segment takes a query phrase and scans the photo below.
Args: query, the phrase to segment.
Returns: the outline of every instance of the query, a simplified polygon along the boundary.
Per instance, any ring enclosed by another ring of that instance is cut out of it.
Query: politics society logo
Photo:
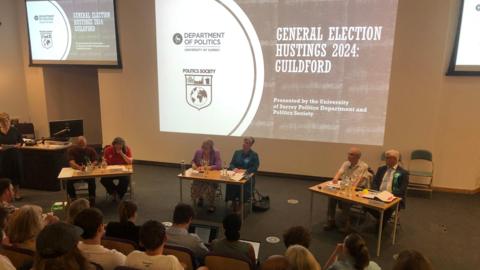
[[[41,43],[42,47],[46,49],[50,49],[53,46],[52,31],[40,31],[41,39]]]
[[[209,106],[212,102],[212,79],[213,75],[185,74],[186,86],[186,98],[187,104],[196,109],[200,110]]]

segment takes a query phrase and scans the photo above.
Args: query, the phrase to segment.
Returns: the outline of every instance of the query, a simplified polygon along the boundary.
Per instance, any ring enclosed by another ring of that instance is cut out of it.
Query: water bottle
[[[183,159],[181,162],[181,175],[184,176],[185,176],[186,166],[185,167],[185,162]]]
[[[225,161],[223,165],[222,174],[223,176],[227,176],[228,175],[227,170],[227,165]]]

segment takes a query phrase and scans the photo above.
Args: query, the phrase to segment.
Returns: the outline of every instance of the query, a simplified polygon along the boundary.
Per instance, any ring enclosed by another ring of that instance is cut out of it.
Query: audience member
[[[81,212],[81,211],[85,209],[90,208],[90,204],[88,200],[83,198],[81,198],[74,201],[69,205],[67,215],[66,222],[72,224],[74,224],[74,220],[77,214]]]
[[[82,241],[79,242],[78,247],[89,261],[96,263],[102,266],[104,270],[113,270],[115,267],[124,265],[126,257],[121,253],[115,250],[111,250],[106,248],[101,245],[101,240],[105,232],[103,221],[103,215],[100,210],[93,208],[87,208],[78,213],[74,220],[74,224],[83,230],[82,236]]]
[[[139,231],[140,227],[135,224],[137,216],[137,211],[138,207],[134,202],[127,200],[119,202],[118,208],[119,222],[111,222],[107,224],[106,231],[106,236],[130,240],[138,245],[139,243]]]
[[[415,250],[405,250],[401,252],[400,252],[396,260],[393,270],[432,270],[433,268],[429,260],[419,252]]]
[[[113,141],[111,145],[105,147],[103,157],[107,164],[108,165],[127,165],[132,164],[133,161],[131,149],[126,144],[125,140],[120,137],[116,137]],[[105,177],[101,179],[101,183],[106,189],[107,193],[113,196],[114,201],[118,199],[122,199],[127,191],[130,181],[130,176],[118,176],[116,177]],[[113,180],[118,179],[118,183],[116,186]]]
[[[212,251],[225,254],[230,254],[236,256],[241,256],[250,260],[254,265],[256,260],[254,250],[251,244],[239,241],[240,237],[240,231],[242,223],[240,216],[236,214],[228,214],[223,220],[223,229],[224,227],[225,238],[219,239],[212,241]]]
[[[63,222],[59,222],[54,224],[46,226],[39,234],[36,241],[36,251],[32,270],[94,270],[97,268],[86,259],[77,246],[82,232],[80,228],[74,226]]]
[[[201,149],[196,151],[192,160],[192,168],[196,169],[200,171],[209,170],[218,170],[222,168],[222,164],[219,151],[214,149],[214,142],[210,139],[206,139],[202,144]],[[203,206],[203,199],[205,198],[208,203],[208,212],[215,212],[215,207],[214,203],[215,199],[215,194],[218,184],[200,181],[193,181],[191,188],[191,197],[193,201],[197,203],[198,206]]]
[[[1,235],[0,240],[0,244],[5,244],[9,245],[10,243],[7,236],[6,235],[5,229],[7,224],[7,219],[9,215],[10,214],[8,209],[0,205],[0,233]]]
[[[311,235],[310,233],[305,227],[301,226],[296,226],[289,228],[283,235],[283,240],[286,248],[290,247],[292,245],[301,245],[305,247],[305,248],[309,248],[311,240]]]
[[[1,242],[0,249],[1,251],[2,245],[9,244],[7,241],[4,241],[5,237],[4,231],[9,213],[7,209],[1,206],[0,207],[0,236]],[[10,260],[6,257],[0,254],[0,270],[15,270],[15,268],[12,264]]]
[[[175,208],[173,216],[173,225],[166,230],[167,238],[167,244],[175,245],[185,247],[191,250],[194,254],[198,262],[203,262],[203,258],[209,251],[202,241],[198,235],[194,234],[189,234],[188,229],[191,223],[194,216],[194,210],[190,205],[186,204],[180,203]]]
[[[239,170],[246,170],[245,174],[249,175],[253,173],[256,173],[259,167],[259,157],[257,153],[251,149],[255,141],[254,137],[245,137],[243,140],[242,149],[235,151],[232,157],[229,167],[230,170],[238,171]],[[232,207],[236,212],[240,211],[243,206],[236,205],[240,198],[240,186],[236,185],[227,185],[225,199],[227,202],[232,200]],[[244,200],[245,202],[249,200],[252,193],[255,188],[255,175],[248,180],[253,182],[244,184]]]
[[[361,152],[359,148],[353,147],[349,149],[347,157],[347,161],[343,162],[339,169],[332,180],[333,184],[340,180],[345,181],[351,181],[352,186],[357,186],[368,187],[369,182],[372,177],[368,170],[369,167],[364,161],[360,160],[361,156]],[[342,202],[332,198],[329,198],[328,202],[327,219],[327,223],[324,227],[324,230],[328,231],[336,228],[336,224],[335,219],[337,203],[343,212],[343,214],[346,218],[347,222],[344,231],[350,231],[350,224],[349,211],[351,207],[351,204],[346,202]]]
[[[95,150],[87,145],[87,141],[85,137],[79,136],[77,139],[76,144],[69,148],[67,152],[67,159],[70,166],[74,169],[78,170],[85,171],[89,164],[93,165],[97,165],[97,154]],[[95,201],[95,194],[96,188],[95,179],[86,179],[82,180],[73,180],[67,181],[67,192],[71,200],[76,200],[76,192],[73,184],[84,181],[88,183],[88,189],[90,205],[94,207]]]
[[[14,190],[12,185],[10,179],[6,178],[0,178],[0,195],[1,205],[8,210],[9,214],[16,210],[16,207],[11,204],[13,200],[14,196]]]
[[[330,270],[380,270],[381,268],[374,262],[370,260],[368,248],[365,242],[361,236],[357,234],[349,234],[344,240],[343,244],[338,244],[336,248],[328,261],[325,266]]]
[[[289,270],[321,270],[320,264],[318,262],[312,254],[308,249],[300,245],[293,245],[288,248],[285,254],[285,256],[289,264]]]
[[[165,227],[159,222],[152,220],[145,222],[140,229],[140,244],[145,248],[146,252],[138,251],[134,251],[127,256],[126,263],[127,266],[140,269],[184,270],[183,267],[175,256],[171,255],[163,255],[164,246],[166,241],[166,234]]]
[[[19,149],[23,142],[22,135],[18,129],[11,125],[10,116],[6,113],[0,113],[0,158],[1,162],[0,167],[0,171],[3,177],[8,177],[12,182],[14,189],[15,199],[18,200],[23,199],[20,195],[20,184],[22,183],[24,175],[23,172],[23,161],[21,151]]]
[[[57,222],[58,218],[50,214],[42,215],[42,210],[39,206],[31,205],[24,205],[10,215],[8,221],[6,228],[6,233],[11,244],[18,247],[35,251],[35,240],[38,234],[43,228],[46,225]]]

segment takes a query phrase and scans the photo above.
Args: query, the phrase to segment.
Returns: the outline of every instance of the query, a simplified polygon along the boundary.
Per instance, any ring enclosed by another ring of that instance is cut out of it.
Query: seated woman
[[[355,233],[347,236],[342,244],[338,244],[336,248],[331,256],[327,262],[325,266],[329,270],[380,270],[381,268],[374,262],[370,260],[368,248],[365,242],[361,236]]]
[[[286,250],[285,256],[288,262],[289,266],[288,270],[322,270],[320,265],[313,255],[308,249],[303,246],[299,245],[292,245]]]
[[[35,251],[35,240],[38,234],[44,227],[46,225],[57,222],[58,218],[49,214],[42,214],[42,210],[39,206],[33,205],[24,205],[10,215],[6,228],[6,233],[10,242],[13,246],[30,250]]]
[[[131,150],[126,144],[125,140],[120,137],[116,137],[113,141],[111,145],[107,146],[104,151],[104,159],[108,165],[127,165],[132,164],[133,160]],[[114,200],[117,200],[117,196],[121,200],[127,191],[130,181],[130,176],[121,176],[117,177],[110,177],[102,178],[101,182],[106,189],[108,194],[112,195]],[[113,184],[115,179],[118,179],[118,185]]]
[[[239,241],[240,237],[240,231],[242,223],[240,216],[236,214],[228,214],[223,220],[223,225],[225,236],[225,238],[219,239],[212,241],[212,251],[219,253],[224,254],[235,256],[240,256],[246,259],[251,261],[254,266],[256,261],[255,257],[255,253],[252,245],[251,244]]]
[[[259,167],[259,158],[257,153],[252,150],[252,147],[255,141],[253,137],[246,137],[243,141],[242,149],[234,152],[229,168],[231,170],[237,171],[241,169],[246,170],[245,174],[248,175],[252,173],[256,173]],[[225,200],[235,202],[240,200],[240,186],[236,185],[227,185],[226,192]],[[247,182],[244,189],[244,202],[250,199],[252,193],[251,186],[254,190],[255,186],[255,177],[253,177],[248,181],[252,181],[251,185]],[[239,211],[237,203],[232,203],[234,210]]]
[[[23,142],[22,135],[15,127],[11,126],[10,117],[7,113],[0,113],[0,172],[2,176],[11,179],[14,189],[15,197],[16,201],[21,199],[19,187],[23,179],[23,165],[21,153],[19,148]]]
[[[139,233],[140,227],[135,224],[137,216],[137,211],[138,207],[135,203],[131,201],[126,200],[120,202],[118,208],[119,222],[111,222],[107,224],[106,231],[106,237],[113,237],[122,239],[126,239],[136,243],[138,246],[139,242]]]
[[[210,139],[206,139],[202,144],[201,149],[196,151],[192,160],[192,168],[202,171],[206,169],[209,170],[217,170],[221,169],[221,164],[220,152],[214,149],[214,142]],[[214,202],[215,198],[215,193],[218,186],[217,184],[198,181],[193,181],[191,189],[191,196],[193,201],[196,202],[198,199],[197,205],[202,207],[203,203],[203,198],[205,198],[209,204],[208,211],[213,213],[215,210]]]

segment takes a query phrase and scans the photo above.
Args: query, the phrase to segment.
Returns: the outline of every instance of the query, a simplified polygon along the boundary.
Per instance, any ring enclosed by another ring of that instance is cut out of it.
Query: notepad
[[[380,201],[387,202],[392,202],[396,197],[391,193],[387,191],[383,191],[381,192],[369,192],[365,194],[364,193],[360,193],[360,196],[364,198],[373,199],[379,199]]]

